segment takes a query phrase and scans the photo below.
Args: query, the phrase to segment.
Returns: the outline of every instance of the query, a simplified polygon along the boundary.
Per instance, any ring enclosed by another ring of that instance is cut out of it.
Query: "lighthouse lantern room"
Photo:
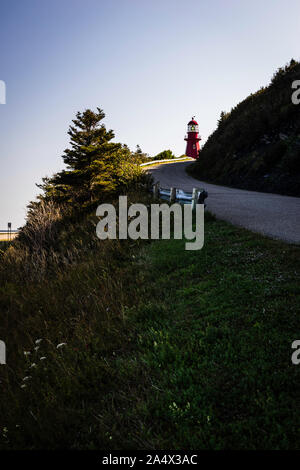
[[[185,141],[187,141],[186,150],[185,154],[190,157],[197,159],[199,156],[200,146],[199,142],[201,139],[199,136],[199,128],[198,124],[195,120],[195,117],[192,117],[192,120],[188,122],[187,132],[187,136],[185,137]]]

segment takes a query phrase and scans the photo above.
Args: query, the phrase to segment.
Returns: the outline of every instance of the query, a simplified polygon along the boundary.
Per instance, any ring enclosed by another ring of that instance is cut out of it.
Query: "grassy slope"
[[[297,411],[299,395],[297,388],[300,370],[290,362],[291,343],[299,334],[298,318],[300,289],[299,284],[299,248],[271,241],[221,222],[210,221],[206,226],[206,244],[201,252],[186,252],[179,241],[155,243],[145,252],[149,263],[149,299],[145,306],[140,307],[139,319],[144,328],[141,341],[141,351],[143,360],[155,374],[153,396],[151,402],[152,413],[156,418],[155,427],[160,445],[169,448],[294,448],[299,444],[299,416]]]
[[[291,342],[299,337],[299,248],[271,240],[207,217],[205,246],[201,251],[186,252],[182,241],[159,241],[138,246],[133,242],[107,245],[108,249],[93,253],[55,279],[28,286],[25,291],[12,283],[2,287],[0,294],[0,306],[5,318],[0,335],[1,339],[6,329],[22,330],[22,336],[15,334],[16,351],[12,352],[13,364],[5,370],[2,385],[0,410],[2,433],[0,442],[2,448],[42,448],[49,447],[124,449],[151,449],[299,448],[299,417],[298,413],[300,368],[291,364]],[[44,337],[38,352],[34,351],[34,339]],[[22,377],[32,375],[26,387],[21,389]],[[23,356],[23,349],[31,349],[30,360]],[[67,345],[57,350],[56,344],[65,340]],[[37,362],[37,367],[28,369],[31,362]],[[45,355],[47,359],[39,362],[39,357]]]

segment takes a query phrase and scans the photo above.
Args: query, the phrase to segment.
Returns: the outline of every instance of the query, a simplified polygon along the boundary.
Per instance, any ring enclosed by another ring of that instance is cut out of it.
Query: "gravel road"
[[[244,227],[255,232],[258,232],[275,239],[279,239],[291,243],[300,243],[300,198],[237,189],[206,183],[193,178],[186,173],[185,169],[190,163],[189,161],[157,165],[149,169],[153,175],[155,181],[160,181],[161,187],[167,188],[174,187],[188,191],[191,191],[193,187],[204,188],[208,193],[208,197],[206,201],[207,209],[214,214],[220,219],[228,221],[235,225]]]

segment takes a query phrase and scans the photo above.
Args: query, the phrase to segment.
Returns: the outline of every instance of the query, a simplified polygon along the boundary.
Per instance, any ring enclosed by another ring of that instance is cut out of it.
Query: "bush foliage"
[[[157,160],[172,159],[176,158],[176,157],[172,152],[171,150],[165,150],[161,152],[151,159],[153,160]]]
[[[268,191],[300,196],[300,105],[293,104],[291,99],[293,82],[300,79],[300,63],[292,60],[288,65],[279,69],[274,75],[269,86],[262,88],[249,96],[227,113],[223,111],[219,119],[217,129],[211,134],[199,155],[199,159],[190,170],[194,174],[200,178],[208,181],[247,189]]]

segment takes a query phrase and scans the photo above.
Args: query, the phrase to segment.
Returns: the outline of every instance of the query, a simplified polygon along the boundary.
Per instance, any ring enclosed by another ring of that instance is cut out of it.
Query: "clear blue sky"
[[[187,122],[192,115],[196,116],[204,142],[215,127],[221,111],[230,109],[249,94],[269,82],[274,71],[292,58],[299,60],[300,26],[300,0],[197,0],[188,2],[180,0],[0,0],[0,79],[7,83],[7,104],[0,107],[0,229],[5,229],[9,220],[15,228],[24,223],[25,208],[29,200],[34,199],[38,191],[35,183],[63,167],[61,155],[68,143],[67,132],[69,124],[77,111],[100,106],[106,113],[105,125],[115,130],[116,140],[128,144],[133,150],[138,143],[144,151],[152,155],[169,148],[179,155],[185,152],[184,136]]]

